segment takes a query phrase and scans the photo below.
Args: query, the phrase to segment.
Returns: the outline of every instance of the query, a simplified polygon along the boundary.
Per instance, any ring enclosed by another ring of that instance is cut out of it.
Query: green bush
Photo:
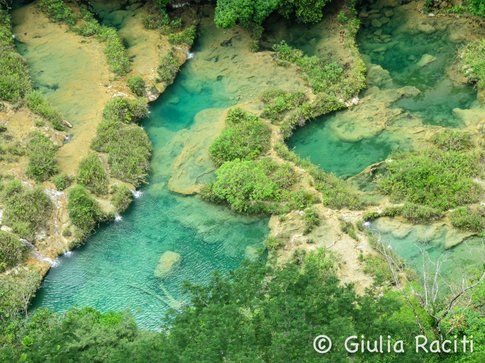
[[[111,200],[117,212],[120,213],[126,210],[129,206],[133,200],[133,196],[131,190],[124,184],[118,184],[113,187],[113,194]]]
[[[307,99],[305,94],[301,92],[287,92],[280,90],[271,90],[264,93],[262,97],[262,100],[265,104],[261,117],[268,118],[273,121],[277,121],[281,120],[285,113],[298,107],[304,103]]]
[[[2,70],[0,73],[0,100],[12,102],[19,102],[31,88],[30,78],[29,76],[28,69],[22,57],[14,51],[10,51],[8,48],[0,53],[0,69]]]
[[[136,186],[146,182],[150,165],[151,146],[150,141],[147,135],[141,127],[132,124],[128,125],[118,121],[108,120],[104,119],[98,127],[97,136],[93,141],[92,146],[96,151],[108,153],[108,162],[110,166],[110,171],[112,176],[133,184]]]
[[[55,22],[60,22],[65,23],[72,26],[76,23],[76,18],[73,13],[71,9],[67,6],[63,0],[40,0],[38,3],[39,8],[47,15],[49,19]]]
[[[68,197],[68,210],[70,219],[73,225],[79,229],[81,238],[89,234],[104,217],[104,216],[97,202],[82,185],[75,185],[69,190]]]
[[[425,205],[443,211],[461,205],[475,202],[479,196],[479,188],[472,179],[478,172],[477,168],[478,162],[477,156],[471,153],[458,152],[454,151],[429,150],[422,152],[416,152],[397,155],[386,164],[387,172],[379,181],[379,185],[384,192],[390,195],[393,200]]]
[[[96,154],[92,153],[81,160],[78,171],[77,177],[77,181],[79,184],[84,186],[92,192],[97,195],[103,195],[108,193],[109,182],[109,178],[101,160]]]
[[[475,209],[462,207],[456,209],[451,213],[450,217],[452,225],[457,228],[461,230],[471,231],[472,232],[483,233],[485,229],[485,209],[482,207]]]
[[[37,231],[41,228],[45,228],[52,210],[52,205],[50,200],[40,187],[32,188],[24,187],[19,180],[12,180],[5,185],[2,193],[4,206],[4,223],[12,228],[13,231],[22,237],[31,240],[33,240]]]
[[[353,223],[345,220],[343,219],[339,219],[340,225],[340,227],[342,231],[353,239],[357,241],[359,240],[357,235],[356,232],[355,227]]]
[[[285,244],[284,240],[281,239],[273,236],[269,236],[264,242],[265,246],[268,250],[273,251],[279,249],[285,245]]]
[[[460,54],[461,60],[461,67],[465,75],[470,82],[476,83],[480,89],[485,89],[485,39],[482,39],[471,42],[466,45],[463,49]]]
[[[141,97],[145,95],[145,82],[141,76],[136,75],[131,77],[127,80],[127,84],[131,91],[137,96]]]
[[[255,116],[243,112],[242,117],[236,121],[231,116],[230,121],[220,135],[211,146],[209,151],[212,159],[216,165],[220,165],[226,161],[230,161],[236,159],[247,160],[251,160],[255,159],[268,150],[270,146],[270,140],[271,132],[268,126]]]
[[[146,100],[142,98],[138,98],[133,100],[127,98],[121,97],[113,97],[105,106],[103,112],[103,117],[108,120],[113,120],[125,123],[129,123],[138,121],[148,116],[148,111],[147,104]]]
[[[186,28],[180,32],[176,33],[172,33],[168,35],[168,39],[171,44],[179,45],[184,44],[182,45],[192,46],[196,36],[196,26],[192,25]]]
[[[27,176],[38,182],[42,182],[49,179],[49,178],[57,173],[59,169],[55,158],[56,158],[57,147],[49,138],[38,132],[33,132],[30,137],[27,148],[27,152],[29,160],[26,172]]]
[[[303,217],[305,225],[304,234],[307,234],[311,232],[316,226],[320,225],[320,218],[318,214],[315,210],[311,208],[307,208],[304,212],[304,217]]]
[[[70,186],[72,181],[70,176],[62,173],[60,174],[55,175],[49,179],[53,183],[57,190],[61,191],[64,190]]]
[[[98,38],[105,42],[106,44],[104,52],[107,58],[110,69],[116,74],[122,76],[126,74],[130,71],[130,61],[127,54],[123,43],[115,29],[113,28],[103,26],[99,34],[98,33]]]
[[[161,59],[160,64],[158,68],[158,72],[159,80],[167,84],[171,84],[174,80],[179,70],[180,65],[177,59],[173,50],[171,50]]]
[[[15,266],[25,258],[27,250],[27,247],[23,245],[19,239],[12,234],[0,230],[0,273],[7,269]]]
[[[485,3],[481,0],[467,0],[468,10],[474,15],[482,17],[485,17]]]
[[[57,130],[63,130],[64,128],[62,124],[62,118],[61,114],[52,107],[45,99],[42,94],[38,91],[31,91],[26,97],[27,105],[31,111],[40,116],[50,123]]]
[[[227,203],[234,211],[251,214],[266,213],[283,213],[295,209],[305,208],[313,199],[305,193],[295,192],[288,189],[296,182],[296,177],[292,168],[287,164],[280,165],[267,157],[258,161],[237,159],[226,162],[216,171],[216,181],[202,191],[202,197],[209,201],[217,203]]]

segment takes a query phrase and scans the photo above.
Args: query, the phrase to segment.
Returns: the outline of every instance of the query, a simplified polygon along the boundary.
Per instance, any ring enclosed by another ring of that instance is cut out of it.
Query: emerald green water
[[[485,261],[485,239],[478,237],[471,237],[466,239],[461,243],[451,248],[446,248],[447,237],[454,233],[449,227],[442,226],[433,231],[431,226],[416,226],[401,234],[397,233],[383,222],[378,221],[369,226],[372,233],[386,246],[390,246],[399,257],[406,261],[408,267],[412,268],[422,279],[424,270],[431,279],[438,264],[440,264],[440,270],[439,283],[444,288],[442,292],[446,292],[447,286],[460,284],[463,277],[468,278],[480,275],[483,269],[483,261]]]
[[[388,75],[368,79],[368,89],[360,95],[361,99],[370,95],[377,106],[379,102],[385,102],[384,107],[401,110],[400,120],[391,118],[386,123],[388,129],[393,123],[400,123],[401,127],[387,130],[374,126],[380,122],[378,108],[354,106],[354,110],[337,112],[314,120],[304,127],[296,130],[288,142],[297,154],[312,161],[326,170],[344,178],[357,174],[367,166],[383,160],[395,149],[411,147],[401,140],[406,133],[412,133],[411,129],[415,124],[406,123],[406,119],[417,120],[423,125],[436,125],[448,127],[457,127],[462,126],[459,118],[455,116],[453,109],[466,109],[472,107],[476,101],[476,92],[471,86],[455,84],[448,76],[447,70],[455,61],[457,50],[461,44],[451,40],[446,22],[440,20],[436,25],[432,18],[424,28],[407,22],[415,20],[416,16],[401,7],[393,8],[386,8],[376,4],[364,10],[370,14],[362,19],[362,26],[357,38],[358,44],[368,67],[379,65]],[[289,36],[292,45],[300,48],[309,54],[321,52],[325,54],[325,48],[310,49],[308,45],[312,43],[318,44],[315,37],[314,28],[297,30],[302,34]],[[395,96],[393,101],[389,101],[391,94],[398,94],[398,89],[405,86],[417,88],[419,94],[412,96]],[[383,26],[374,21],[382,21]],[[302,44],[302,39],[306,39],[306,44]],[[433,59],[428,64],[425,59]],[[375,132],[365,131],[375,128]],[[341,128],[347,124],[347,130]],[[383,82],[383,77],[390,78]],[[388,17],[383,16],[387,12]]]
[[[267,219],[236,216],[225,208],[208,204],[195,197],[178,195],[168,191],[167,184],[172,172],[171,165],[184,146],[184,139],[179,137],[189,132],[197,115],[210,108],[226,108],[234,103],[223,82],[209,82],[204,75],[205,60],[199,57],[196,49],[195,57],[183,68],[176,81],[151,108],[150,117],[143,124],[152,141],[154,150],[150,183],[143,190],[143,195],[133,203],[121,222],[113,223],[101,228],[80,248],[73,251],[72,255],[59,258],[59,265],[48,272],[34,302],[33,307],[49,307],[56,311],[63,311],[72,307],[91,306],[103,311],[110,310],[127,310],[133,313],[140,326],[153,329],[161,328],[167,305],[157,297],[167,298],[160,284],[176,299],[183,300],[182,283],[187,280],[196,283],[205,283],[214,270],[225,272],[236,268],[244,257],[248,247],[260,248],[267,232]],[[162,253],[169,250],[174,251],[182,256],[181,264],[163,281],[154,277],[154,270]],[[201,38],[201,47],[206,42]],[[203,122],[212,122],[210,118]]]

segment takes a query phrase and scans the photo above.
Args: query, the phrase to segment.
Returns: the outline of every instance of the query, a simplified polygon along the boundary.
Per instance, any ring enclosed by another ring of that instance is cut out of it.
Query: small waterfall
[[[192,52],[187,52],[187,59],[191,59],[194,58],[194,53]]]
[[[136,199],[140,198],[143,194],[143,192],[139,190],[138,191],[136,190],[132,190],[132,194],[135,199]]]
[[[72,251],[67,251],[62,255],[65,257],[72,257],[73,253]]]
[[[21,243],[32,251],[33,256],[39,261],[48,263],[52,266],[50,267],[55,267],[59,265],[59,263],[58,259],[53,260],[53,259],[44,256],[36,250],[35,246],[32,243],[25,239],[20,239]]]
[[[123,217],[117,213],[116,215],[115,213],[115,222],[121,222],[123,219]]]

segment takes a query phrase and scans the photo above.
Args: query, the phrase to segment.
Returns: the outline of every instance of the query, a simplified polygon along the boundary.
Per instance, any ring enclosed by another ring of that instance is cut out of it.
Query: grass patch
[[[97,195],[103,195],[108,193],[109,182],[109,178],[100,158],[94,153],[87,156],[81,160],[77,176],[77,181],[79,184],[84,186],[92,192]]]
[[[131,190],[124,184],[118,184],[113,187],[113,192],[111,200],[117,212],[120,213],[126,210],[129,206],[133,200],[133,196]]]
[[[404,153],[396,156],[386,164],[387,171],[378,182],[381,189],[391,196],[392,200],[400,202],[405,201],[411,203],[425,205],[435,209],[443,211],[461,205],[475,202],[479,199],[480,188],[472,179],[478,172],[479,161],[476,154],[453,151],[427,150],[423,152]]]
[[[46,223],[49,219],[52,209],[52,205],[50,200],[40,187],[31,188],[25,187],[17,180],[12,180],[5,185],[2,192],[3,202],[5,208],[3,217],[4,223],[12,228],[12,230],[20,236],[29,240],[34,240],[36,232],[40,229],[46,227]]]
[[[485,88],[485,39],[481,39],[468,43],[462,50],[460,54],[460,60],[461,68],[468,80],[473,83],[477,84],[478,88],[483,89]]]
[[[456,209],[451,213],[450,217],[452,225],[456,228],[462,230],[474,232],[483,234],[485,229],[485,207],[480,207],[473,209],[469,207],[462,207]]]
[[[138,121],[148,116],[148,109],[146,100],[142,98],[133,99],[129,99],[124,97],[113,97],[105,106],[103,112],[103,117],[108,120],[112,120],[127,123]]]
[[[27,153],[29,160],[26,172],[26,175],[38,182],[42,182],[49,179],[52,176],[56,174],[59,170],[55,157],[56,157],[57,147],[49,138],[38,132],[33,132],[30,137],[27,148]]]
[[[273,121],[281,121],[287,112],[296,108],[300,106],[307,101],[306,95],[302,92],[287,92],[280,90],[276,89],[267,91],[262,95],[261,99],[265,104],[261,117],[267,118]]]
[[[161,58],[160,64],[158,68],[158,76],[159,80],[167,84],[167,85],[171,84],[174,80],[179,70],[180,66],[179,62],[172,48],[166,55]]]

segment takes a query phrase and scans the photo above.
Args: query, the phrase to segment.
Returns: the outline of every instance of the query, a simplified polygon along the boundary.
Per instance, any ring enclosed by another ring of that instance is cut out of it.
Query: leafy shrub
[[[70,176],[67,175],[63,173],[55,175],[49,179],[53,183],[57,190],[61,191],[64,190],[69,187],[72,181]]]
[[[448,130],[435,134],[432,139],[433,143],[439,148],[444,151],[462,151],[470,149],[472,147],[471,134],[464,132],[451,130]]]
[[[52,210],[52,205],[46,194],[38,186],[32,189],[22,186],[21,182],[17,180],[13,180],[6,184],[3,191],[4,213],[4,223],[12,228],[14,232],[26,239],[33,240],[36,232],[41,228],[45,227]]]
[[[69,190],[68,197],[68,210],[70,219],[73,225],[79,229],[80,233],[80,237],[83,237],[92,231],[103,218],[103,214],[97,202],[87,191],[82,185],[75,185]]]
[[[231,208],[237,212],[253,214],[264,213],[283,213],[294,209],[305,208],[312,199],[306,193],[294,192],[288,189],[296,182],[295,173],[288,164],[279,165],[268,157],[258,161],[237,159],[226,162],[216,171],[216,181],[202,191],[202,197],[207,200],[218,203],[228,203]]]
[[[160,81],[167,83],[165,84],[170,84],[174,81],[175,77],[178,72],[180,66],[178,61],[173,50],[171,50],[161,59],[160,64],[158,68],[158,74]]]
[[[266,239],[264,242],[266,248],[271,251],[277,250],[285,245],[284,240],[281,239],[273,236],[271,236],[267,238]]]
[[[280,90],[271,90],[263,93],[262,99],[265,104],[261,117],[268,118],[274,121],[281,120],[283,116],[286,112],[294,109],[303,104],[307,99],[305,94],[301,92],[287,92]]]
[[[52,107],[45,99],[42,94],[38,91],[31,91],[26,97],[27,105],[31,110],[31,111],[40,116],[50,123],[57,130],[63,130],[64,128],[62,124],[62,118],[61,114]]]
[[[379,181],[379,185],[384,192],[390,195],[393,200],[426,205],[442,211],[451,208],[476,201],[479,193],[479,188],[471,178],[478,173],[477,167],[478,162],[475,154],[452,151],[445,152],[440,150],[428,150],[424,152],[400,154],[387,163],[387,173]]]
[[[485,209],[482,207],[475,209],[462,207],[456,209],[452,212],[450,216],[452,225],[457,228],[463,230],[481,233],[485,230]]]
[[[145,82],[141,76],[136,75],[131,77],[127,80],[127,84],[131,91],[137,96],[141,97],[145,95]]]
[[[354,224],[350,222],[343,219],[339,219],[340,225],[342,231],[353,239],[357,241],[359,240],[357,235],[356,232]]]
[[[130,61],[129,59],[122,41],[114,28],[102,26],[100,33],[96,36],[107,44],[104,51],[107,58],[109,67],[115,74],[123,76],[129,72],[130,68]]]
[[[460,54],[461,60],[461,67],[465,75],[470,82],[476,83],[480,89],[485,89],[485,39],[482,39],[471,42],[466,45],[463,49]]]
[[[103,117],[108,120],[113,120],[125,123],[135,122],[147,116],[148,114],[148,110],[146,100],[142,98],[132,100],[122,97],[113,97],[105,106],[103,113]]]
[[[15,235],[0,230],[0,273],[16,265],[24,259],[27,251],[27,249]]]
[[[76,23],[76,19],[71,9],[67,6],[63,0],[40,0],[38,3],[39,8],[49,17],[49,19],[55,22],[60,22],[65,23],[69,25],[73,25]]]
[[[254,161],[242,161],[238,159],[224,163],[216,172],[217,180],[211,185],[211,192],[218,200],[227,202],[234,211],[245,213],[262,213],[268,211],[267,206],[268,202],[273,200],[277,197],[278,187]]]
[[[100,159],[97,155],[93,153],[81,160],[77,176],[77,182],[85,187],[95,194],[100,195],[107,194],[108,190],[109,182],[109,178],[103,165]]]
[[[113,194],[111,200],[117,212],[120,213],[126,210],[129,206],[133,200],[133,196],[131,190],[124,184],[118,184],[113,187]]]
[[[304,216],[303,217],[305,225],[304,234],[307,234],[311,232],[316,226],[320,225],[320,219],[318,214],[315,210],[311,208],[307,208],[304,212]]]
[[[236,121],[231,116],[230,121],[219,137],[213,143],[210,148],[210,154],[212,159],[216,165],[220,165],[226,161],[237,159],[246,160],[253,160],[269,149],[270,145],[270,138],[271,132],[268,126],[255,116],[243,113],[241,118]]]
[[[179,45],[183,44],[188,46],[192,46],[196,36],[196,26],[192,25],[186,28],[180,32],[176,33],[172,33],[168,35],[168,39],[171,44]]]
[[[481,0],[467,0],[467,7],[470,12],[474,15],[482,17],[485,17],[485,3]]]
[[[14,51],[9,51],[8,48],[0,53],[0,69],[2,70],[0,73],[0,100],[12,102],[19,102],[31,88],[30,79],[27,67],[22,57]]]
[[[104,119],[98,127],[96,138],[93,141],[92,146],[96,151],[108,153],[108,161],[112,176],[133,184],[137,186],[145,182],[148,175],[151,146],[150,141],[147,135],[141,127],[132,124],[128,125],[118,121]]]
[[[29,140],[27,153],[29,158],[29,161],[26,172],[27,176],[39,182],[45,181],[58,172],[58,166],[55,159],[57,150],[57,147],[49,138],[38,132],[31,133],[30,140]]]

